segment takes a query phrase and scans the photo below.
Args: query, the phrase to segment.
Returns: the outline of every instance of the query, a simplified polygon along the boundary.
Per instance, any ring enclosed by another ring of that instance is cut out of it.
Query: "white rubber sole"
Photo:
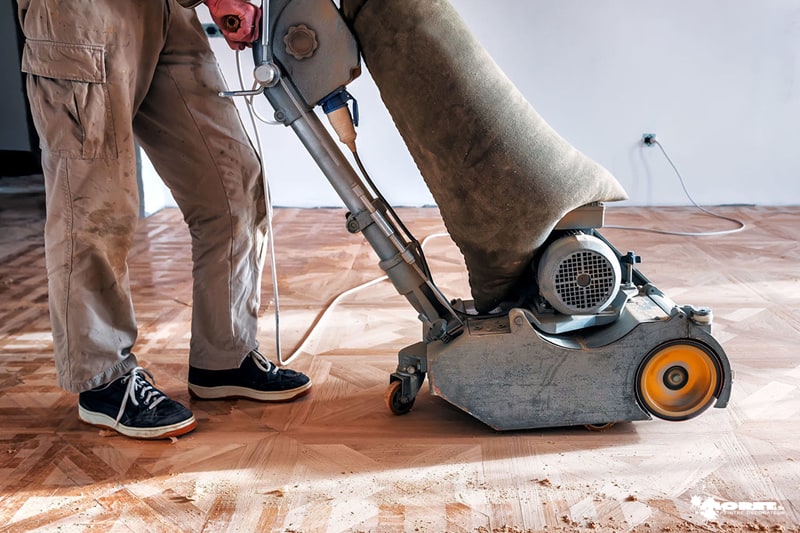
[[[117,432],[128,437],[143,439],[163,439],[180,436],[191,431],[196,428],[197,424],[195,417],[192,415],[189,419],[170,425],[153,428],[139,428],[131,427],[116,423],[115,419],[101,413],[92,412],[85,409],[79,405],[79,410],[78,415],[80,420],[88,424]]]
[[[288,401],[303,395],[307,393],[313,384],[309,382],[300,387],[282,391],[259,391],[244,387],[230,386],[205,387],[189,384],[188,386],[190,392],[195,398],[204,399],[242,398],[268,402],[275,402]]]

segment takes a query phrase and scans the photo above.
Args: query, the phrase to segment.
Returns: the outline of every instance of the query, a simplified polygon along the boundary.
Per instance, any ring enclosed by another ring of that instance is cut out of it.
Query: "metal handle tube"
[[[275,110],[277,120],[292,128],[306,149],[325,175],[344,204],[351,212],[356,213],[366,210],[373,210],[371,203],[373,199],[328,132],[317,115],[303,105],[299,95],[292,94],[294,88],[289,85],[285,79],[281,79],[278,85],[267,90],[265,94]],[[382,261],[394,256],[398,251],[389,240],[381,238],[375,243],[370,241]]]
[[[344,204],[352,213],[369,212],[374,222],[362,228],[362,233],[377,255],[382,265],[393,265],[384,271],[399,292],[404,295],[420,314],[423,321],[430,323],[441,318],[449,319],[453,317],[442,317],[437,307],[422,290],[430,285],[430,281],[414,261],[409,261],[409,248],[396,230],[381,213],[376,211],[374,198],[348,161],[317,115],[305,105],[293,86],[282,77],[277,85],[266,90],[265,95],[276,111],[276,119],[291,127],[309,153],[320,168]],[[403,261],[392,261],[401,257]]]
[[[262,0],[262,24],[260,42],[262,49],[268,53],[265,61],[271,60],[271,57],[269,45],[271,37],[270,24],[270,0]]]

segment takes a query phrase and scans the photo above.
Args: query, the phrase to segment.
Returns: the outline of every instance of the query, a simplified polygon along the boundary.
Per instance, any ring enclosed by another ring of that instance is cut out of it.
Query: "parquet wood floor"
[[[712,306],[716,336],[725,347],[736,374],[731,404],[687,422],[652,421],[620,424],[602,433],[570,428],[497,433],[422,389],[410,415],[390,415],[382,399],[399,349],[419,339],[421,329],[411,308],[386,281],[347,297],[326,316],[292,366],[309,374],[315,383],[312,393],[294,403],[263,405],[248,401],[191,402],[185,387],[191,298],[188,233],[176,209],[163,210],[141,223],[129,266],[141,333],[136,350],[142,364],[153,371],[158,387],[191,406],[200,422],[198,430],[175,441],[145,442],[107,434],[77,422],[76,397],[55,387],[40,229],[23,246],[0,244],[0,531],[524,532],[529,531],[799,531],[800,517],[800,254],[800,207],[727,207],[716,211],[746,220],[748,230],[728,236],[689,238],[607,229],[603,234],[622,250],[634,250],[645,259],[640,270],[676,302]],[[321,310],[340,292],[381,275],[373,253],[360,237],[345,232],[343,209],[278,209],[275,216],[283,349],[288,356]],[[684,230],[718,229],[729,226],[689,208],[608,208],[607,223]],[[461,257],[449,239],[439,237],[425,247],[437,283],[449,297],[469,297]],[[402,218],[419,238],[444,230],[437,209],[400,208]],[[264,278],[261,340],[264,353],[274,354],[273,294],[268,274]],[[709,519],[697,504],[710,499],[724,505]],[[26,229],[41,227],[41,209],[32,209]],[[764,510],[747,509],[747,503],[766,502]]]

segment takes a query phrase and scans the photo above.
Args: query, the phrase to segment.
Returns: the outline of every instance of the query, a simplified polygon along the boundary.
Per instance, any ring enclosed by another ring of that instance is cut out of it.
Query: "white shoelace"
[[[149,376],[154,383],[153,375],[143,367],[134,367],[126,378],[128,383],[115,424],[118,424],[122,417],[129,399],[134,406],[139,406],[140,402],[149,409],[152,409],[167,398],[161,392],[156,389],[145,378],[142,374]]]
[[[256,350],[252,350],[249,355],[253,360],[256,366],[261,370],[266,373],[278,374],[278,367],[274,364],[262,354]]]

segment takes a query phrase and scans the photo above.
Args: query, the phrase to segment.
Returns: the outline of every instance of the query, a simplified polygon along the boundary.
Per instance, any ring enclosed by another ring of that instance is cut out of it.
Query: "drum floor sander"
[[[381,268],[418,314],[422,327],[422,339],[400,350],[384,399],[393,414],[408,414],[426,378],[431,392],[498,431],[580,425],[599,430],[617,422],[657,418],[673,421],[692,419],[710,407],[725,408],[731,392],[732,372],[724,350],[711,334],[712,316],[710,308],[675,304],[636,268],[640,259],[632,252],[621,253],[601,235],[605,202],[626,198],[613,176],[564,141],[536,114],[471,35],[451,5],[441,0],[343,0],[339,6],[328,0],[273,0],[263,2],[263,32],[253,48],[257,89],[234,94],[263,94],[275,110],[275,121],[291,127],[347,207],[346,231],[362,234],[377,254]],[[465,256],[473,299],[449,299],[434,283],[421,248],[363,169],[355,149],[357,109],[345,87],[360,74],[362,57],[438,206],[450,234]],[[355,168],[316,114],[317,106],[323,110],[339,138],[353,153]]]

